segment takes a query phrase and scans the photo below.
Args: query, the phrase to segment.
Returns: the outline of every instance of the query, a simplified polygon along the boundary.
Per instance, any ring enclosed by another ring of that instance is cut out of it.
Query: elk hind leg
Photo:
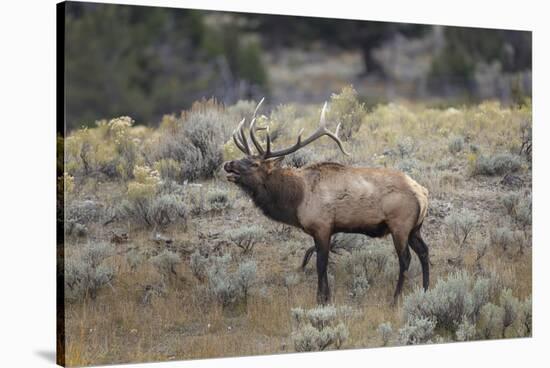
[[[399,263],[399,274],[393,300],[392,305],[396,305],[404,283],[405,273],[408,269],[410,264],[411,257],[407,242],[407,236],[402,233],[398,232],[393,232],[392,236],[396,252],[398,257]]]
[[[421,264],[423,277],[423,286],[424,290],[427,290],[429,286],[429,251],[427,245],[422,238],[420,232],[420,227],[419,227],[412,231],[409,237],[409,245],[417,255]]]

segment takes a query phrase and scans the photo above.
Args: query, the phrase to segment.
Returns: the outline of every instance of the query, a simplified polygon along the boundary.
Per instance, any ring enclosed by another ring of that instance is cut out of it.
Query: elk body
[[[391,234],[399,262],[399,274],[393,300],[395,304],[401,291],[411,257],[409,247],[418,255],[422,268],[424,290],[429,287],[429,265],[428,248],[420,233],[423,221],[427,213],[428,191],[402,172],[390,169],[345,166],[337,163],[323,162],[296,169],[283,167],[281,163],[283,158],[323,136],[327,136],[334,140],[343,153],[347,154],[338,136],[339,125],[334,134],[326,128],[325,117],[326,103],[322,110],[319,128],[308,139],[302,140],[300,131],[296,144],[288,148],[272,152],[268,127],[255,127],[256,119],[252,119],[249,132],[250,139],[259,153],[253,154],[248,143],[242,120],[233,136],[235,144],[246,155],[243,159],[226,162],[224,166],[228,180],[235,183],[247,193],[266,216],[276,221],[297,227],[313,237],[317,258],[318,289],[317,294],[318,303],[327,303],[330,299],[327,272],[331,236],[336,233],[358,233],[373,237],[381,237]],[[255,134],[260,130],[266,130],[265,150]]]

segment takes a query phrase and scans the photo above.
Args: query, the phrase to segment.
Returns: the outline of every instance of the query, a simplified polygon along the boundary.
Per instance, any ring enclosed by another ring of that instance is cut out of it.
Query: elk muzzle
[[[226,172],[228,173],[226,177],[228,181],[232,182],[236,182],[240,177],[240,172],[237,170],[235,161],[230,161],[225,163],[223,167]]]

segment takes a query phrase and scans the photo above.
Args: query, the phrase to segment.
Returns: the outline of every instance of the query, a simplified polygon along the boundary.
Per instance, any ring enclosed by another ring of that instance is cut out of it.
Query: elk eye
[[[254,162],[250,165],[255,168],[256,168],[260,166],[259,163],[255,162]]]

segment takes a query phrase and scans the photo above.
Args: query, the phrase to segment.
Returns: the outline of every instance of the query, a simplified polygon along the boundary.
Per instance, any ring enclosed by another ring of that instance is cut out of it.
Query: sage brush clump
[[[349,86],[342,89],[342,91],[338,94],[331,95],[330,110],[327,115],[327,121],[336,121],[341,124],[341,130],[340,137],[345,141],[350,139],[354,133],[358,131],[367,113],[365,105],[358,101],[358,95],[356,91],[353,87]]]
[[[393,331],[391,323],[387,322],[383,322],[385,323],[381,323],[378,327],[377,330],[382,340],[383,346],[387,346],[390,342],[391,338],[393,334]]]
[[[454,154],[458,153],[462,151],[464,147],[464,138],[461,136],[455,136],[450,139],[448,146],[449,150],[450,153]]]
[[[472,231],[478,222],[479,218],[476,214],[469,210],[463,210],[460,212],[451,214],[445,218],[445,223],[453,235],[453,239],[458,246],[463,247],[466,242],[469,235]]]
[[[194,104],[192,109],[184,114],[178,119],[174,118],[167,120],[164,132],[154,150],[152,156],[158,162],[169,159],[178,163],[180,170],[174,171],[175,165],[167,162],[158,164],[167,167],[165,173],[180,180],[193,180],[212,177],[214,172],[223,163],[223,145],[227,140],[234,124],[232,116],[224,112],[224,108],[212,100]]]
[[[230,206],[229,195],[228,191],[219,188],[215,188],[208,191],[206,198],[208,205],[211,210],[222,210]]]
[[[176,253],[166,249],[160,253],[150,259],[151,262],[162,276],[166,279],[173,275],[177,275],[176,266],[181,263],[181,257]]]
[[[265,236],[265,232],[261,226],[255,225],[244,225],[235,229],[228,230],[228,237],[232,243],[241,248],[244,254],[251,253],[255,244],[262,240]]]
[[[488,176],[501,175],[511,172],[516,172],[521,169],[522,161],[520,156],[507,153],[502,153],[491,156],[479,156],[475,162],[474,171],[474,175],[484,175]]]
[[[200,280],[206,279],[207,283],[207,292],[225,308],[239,302],[247,303],[251,288],[255,285],[257,277],[257,266],[255,261],[251,260],[244,260],[238,263],[236,270],[230,271],[231,258],[229,255],[204,257],[197,251],[193,253],[190,262],[193,274]]]
[[[408,320],[406,324],[398,330],[398,343],[401,345],[406,345],[427,344],[433,342],[435,326],[436,326],[436,322],[429,318],[416,317]]]
[[[502,288],[497,280],[490,278],[480,278],[474,279],[465,272],[450,274],[446,280],[439,280],[434,288],[425,292],[420,289],[406,297],[403,305],[404,317],[409,325],[409,330],[418,320],[430,320],[435,323],[434,328],[449,332],[458,341],[466,341],[476,339],[484,339],[523,336],[529,336],[531,332],[531,303],[529,298],[522,302],[512,295],[511,289]],[[498,297],[499,305],[491,303]]]
[[[405,319],[409,320],[421,318],[433,320],[438,326],[455,332],[463,319],[477,320],[477,314],[483,304],[489,300],[490,284],[486,279],[478,278],[474,282],[468,273],[462,272],[450,274],[446,280],[442,279],[438,280],[434,288],[427,291],[419,290],[405,297],[403,308]]]
[[[103,262],[114,253],[114,248],[111,244],[102,242],[89,242],[80,249],[76,254],[66,257],[64,273],[65,279],[65,297],[71,301],[77,301],[87,297],[91,299],[95,299],[99,290],[104,286],[110,284],[114,276],[114,271],[112,267]]]
[[[307,310],[300,308],[293,308],[291,311],[293,326],[292,338],[296,351],[317,351],[324,350],[332,345],[337,349],[341,348],[349,337],[349,331],[344,321],[349,317],[349,310],[345,308],[337,309],[336,307],[328,305],[329,306],[320,306]]]
[[[125,219],[149,227],[160,226],[164,226],[181,221],[185,224],[188,216],[188,211],[185,205],[183,194],[171,194],[168,189],[172,189],[176,191],[181,191],[177,184],[169,184],[161,182],[158,172],[146,166],[136,166],[134,169],[134,180],[128,183],[126,198],[118,206],[116,212],[119,219]]]

